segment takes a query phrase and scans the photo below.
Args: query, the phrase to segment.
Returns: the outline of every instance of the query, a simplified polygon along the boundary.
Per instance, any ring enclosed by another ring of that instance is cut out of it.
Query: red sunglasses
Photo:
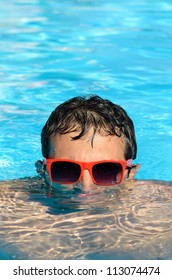
[[[88,170],[92,179],[93,183],[99,185],[112,185],[119,184],[123,181],[124,177],[124,172],[127,167],[132,167],[132,159],[126,160],[105,160],[93,162],[83,162],[65,159],[46,159],[46,163],[48,170],[49,176],[51,181],[61,184],[73,184],[81,180],[84,170]]]

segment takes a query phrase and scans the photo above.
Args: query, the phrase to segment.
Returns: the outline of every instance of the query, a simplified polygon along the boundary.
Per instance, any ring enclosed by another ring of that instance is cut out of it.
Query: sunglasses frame
[[[57,158],[51,159],[53,158],[45,158],[45,160],[47,167],[49,176],[51,181],[57,183],[59,182],[52,179],[51,170],[51,166],[53,162],[69,162],[74,163],[79,165],[81,169],[81,172],[79,177],[77,181],[73,182],[71,182],[67,181],[62,184],[74,184],[80,181],[83,175],[84,170],[88,170],[94,184],[99,185],[95,180],[93,175],[92,173],[92,169],[94,165],[104,163],[116,163],[121,164],[122,168],[122,171],[121,180],[117,183],[102,184],[105,186],[115,185],[119,184],[123,181],[124,177],[124,173],[126,168],[129,167],[131,168],[132,166],[132,159],[124,160],[105,160],[90,162],[82,162],[73,160]]]

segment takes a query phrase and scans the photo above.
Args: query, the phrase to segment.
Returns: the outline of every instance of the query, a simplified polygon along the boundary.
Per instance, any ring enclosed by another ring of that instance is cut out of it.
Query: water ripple
[[[72,203],[70,198],[54,193],[47,197],[48,193],[39,180],[31,185],[26,179],[24,187],[15,180],[11,186],[5,182],[1,187],[0,202],[1,200],[0,239],[5,245],[1,248],[12,258],[22,259],[24,257],[28,259],[84,259],[99,258],[103,257],[108,258],[118,258],[119,256],[124,259],[128,257],[136,259],[156,259],[161,258],[166,259],[171,258],[172,249],[169,245],[172,239],[172,211],[171,207],[172,197],[172,188],[171,184],[160,182],[143,181],[137,182],[129,189],[122,188],[115,192],[111,191],[103,193],[104,200],[102,201],[99,196],[93,195],[93,200],[83,199],[78,204],[78,198],[73,196]],[[65,201],[70,203],[62,210]],[[17,247],[17,252],[14,258],[13,254]]]

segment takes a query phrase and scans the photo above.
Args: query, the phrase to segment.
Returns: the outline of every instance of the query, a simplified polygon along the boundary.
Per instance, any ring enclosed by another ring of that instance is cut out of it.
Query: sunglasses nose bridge
[[[88,170],[91,175],[92,172],[92,164],[91,164],[87,162],[82,162],[82,173],[84,170]]]
[[[92,169],[92,164],[87,162],[82,162],[81,169],[82,167],[82,171],[81,172],[83,177],[83,174],[86,169],[89,173],[93,181],[94,179],[93,180]]]

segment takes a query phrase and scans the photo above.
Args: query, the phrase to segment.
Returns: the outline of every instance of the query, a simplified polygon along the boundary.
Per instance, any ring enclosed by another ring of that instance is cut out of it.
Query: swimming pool
[[[152,179],[172,181],[171,167],[172,149],[172,90],[171,75],[172,71],[171,44],[172,5],[170,0],[166,1],[159,0],[153,1],[144,0],[140,3],[126,0],[121,4],[113,1],[89,0],[76,0],[54,1],[36,0],[28,1],[17,0],[7,3],[1,3],[0,27],[1,31],[0,60],[1,69],[0,74],[1,79],[0,90],[0,116],[1,126],[0,149],[0,180],[8,180],[36,175],[34,164],[37,159],[41,159],[40,138],[40,132],[42,127],[53,108],[62,102],[73,96],[89,94],[96,94],[109,99],[125,108],[135,123],[138,146],[138,156],[136,161],[142,165],[137,177],[139,179]],[[39,192],[45,212],[47,202],[42,189],[38,188],[35,194],[39,209]],[[69,228],[73,225],[72,219],[78,218],[69,210],[68,223],[62,225],[61,230]],[[24,197],[28,201],[34,201],[34,193],[27,195],[21,190],[20,194],[16,189],[16,196],[20,198]],[[101,205],[96,208],[98,212],[93,218],[97,227],[103,210]],[[86,211],[81,211],[80,222],[84,224],[83,217],[92,215]],[[88,253],[86,258],[98,258],[94,251]],[[77,247],[79,228],[72,237],[76,242]],[[100,223],[106,234],[109,226]],[[55,219],[53,213],[49,213],[47,220]],[[60,223],[66,218],[59,215]],[[62,253],[63,257],[70,257],[68,253]],[[17,258],[28,257],[28,251],[26,255],[21,255]],[[110,256],[108,251],[101,257]],[[52,200],[49,206],[52,212]],[[87,242],[87,235],[85,230],[84,235]],[[29,211],[30,203],[25,210]],[[97,235],[94,243],[99,240]],[[74,256],[79,258],[79,253]],[[79,209],[74,213],[80,213]],[[93,227],[89,226],[93,233]]]

